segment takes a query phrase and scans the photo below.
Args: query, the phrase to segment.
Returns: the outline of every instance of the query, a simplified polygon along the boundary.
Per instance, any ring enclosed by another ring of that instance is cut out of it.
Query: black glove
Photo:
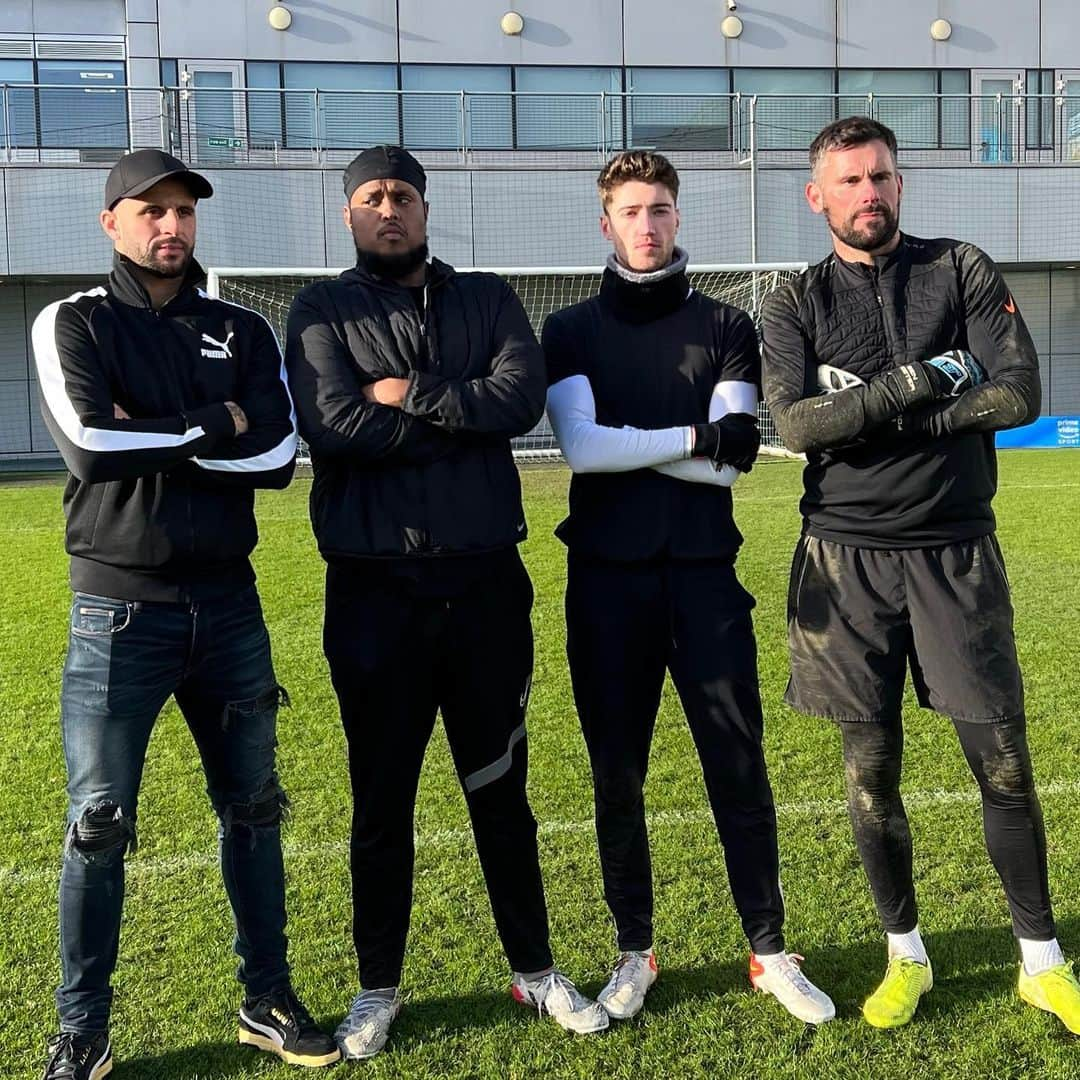
[[[744,472],[750,471],[760,445],[761,438],[756,415],[745,413],[729,413],[717,421],[694,425],[694,442],[692,457],[708,457],[716,464],[730,464]]]

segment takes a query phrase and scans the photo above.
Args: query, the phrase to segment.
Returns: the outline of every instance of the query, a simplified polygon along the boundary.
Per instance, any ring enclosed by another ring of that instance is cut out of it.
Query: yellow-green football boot
[[[1080,985],[1071,963],[1062,963],[1036,975],[1028,975],[1021,963],[1018,986],[1019,996],[1033,1006],[1056,1015],[1070,1032],[1080,1035]]]
[[[911,1022],[921,997],[933,987],[932,969],[929,960],[924,964],[905,956],[894,956],[889,959],[886,973],[880,985],[863,1005],[863,1014],[867,1022],[875,1027],[884,1029],[899,1027]]]

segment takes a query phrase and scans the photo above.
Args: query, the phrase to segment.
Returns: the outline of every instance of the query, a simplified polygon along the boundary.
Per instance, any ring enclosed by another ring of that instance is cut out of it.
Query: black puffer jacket
[[[295,297],[288,319],[286,359],[301,432],[311,447],[314,476],[310,512],[320,550],[326,558],[432,556],[481,552],[514,545],[527,535],[518,479],[509,440],[532,429],[541,417],[545,399],[544,359],[521,303],[507,282],[492,274],[461,274],[435,259],[429,267],[422,318],[410,289],[355,269],[308,287]],[[410,385],[402,409],[366,402],[361,387],[387,377],[408,378]]]
[[[975,246],[954,240],[902,236],[897,249],[869,264],[847,263],[833,254],[769,297],[763,308],[763,385],[766,401],[785,446],[808,455],[801,508],[809,534],[850,545],[883,548],[931,546],[987,534],[995,529],[991,501],[997,487],[993,432],[1031,422],[1038,416],[1041,394],[1037,353],[1018,309],[993,261]],[[873,378],[899,365],[925,360],[952,348],[969,349],[987,373],[987,381],[955,399],[887,408]],[[817,380],[818,365],[837,366],[869,383],[821,398]]]

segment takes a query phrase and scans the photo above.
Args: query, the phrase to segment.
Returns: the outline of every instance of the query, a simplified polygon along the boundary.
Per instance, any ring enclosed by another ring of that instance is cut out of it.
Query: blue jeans
[[[188,604],[132,602],[77,593],[74,598],[61,698],[62,734],[68,778],[68,827],[60,885],[60,942],[63,980],[56,997],[62,1031],[91,1032],[107,1029],[112,996],[110,978],[116,963],[124,892],[124,856],[136,839],[137,799],[148,742],[155,720],[170,695],[174,695],[197,744],[219,827],[221,870],[235,920],[235,950],[240,959],[238,975],[250,998],[287,984],[284,885],[280,824],[286,800],[275,773],[276,715],[283,694],[272,669],[269,640],[256,590],[251,586],[225,599]]]

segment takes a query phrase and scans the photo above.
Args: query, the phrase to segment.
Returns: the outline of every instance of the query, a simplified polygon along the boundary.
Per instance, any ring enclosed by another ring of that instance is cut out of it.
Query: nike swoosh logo
[[[1005,311],[1010,314],[1015,314],[1016,310],[1015,304],[1010,294],[1007,299],[1007,300],[1003,305]]]

